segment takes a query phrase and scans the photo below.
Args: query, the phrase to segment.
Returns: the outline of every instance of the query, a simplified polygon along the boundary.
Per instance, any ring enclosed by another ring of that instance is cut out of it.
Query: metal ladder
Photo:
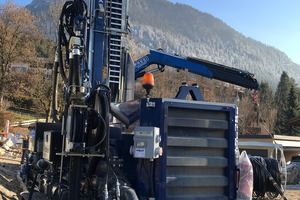
[[[114,101],[116,100],[121,86],[121,36],[117,35],[110,35],[108,39],[108,64],[109,68],[108,77],[108,83],[107,83],[112,90],[116,94],[112,94],[113,99],[111,100]],[[107,22],[107,26],[111,29],[113,29],[121,31],[122,29],[122,6],[123,8],[122,0],[107,0],[106,10]]]

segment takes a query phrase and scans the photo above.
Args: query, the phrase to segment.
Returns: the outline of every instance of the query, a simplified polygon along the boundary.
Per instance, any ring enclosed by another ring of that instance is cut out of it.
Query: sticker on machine
[[[135,149],[135,157],[137,157],[144,158],[145,156],[145,149]]]

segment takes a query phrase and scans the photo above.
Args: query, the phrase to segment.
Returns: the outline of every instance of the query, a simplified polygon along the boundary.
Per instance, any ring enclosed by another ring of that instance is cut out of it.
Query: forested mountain
[[[259,81],[268,81],[274,92],[281,74],[284,69],[292,79],[293,77],[299,84],[300,66],[292,62],[285,53],[273,47],[266,45],[251,38],[247,38],[227,25],[222,21],[209,14],[199,11],[187,5],[176,3],[175,5],[167,0],[130,0],[130,8],[129,6],[132,36],[136,40],[137,46],[144,48],[163,48],[165,52],[173,53],[177,53],[183,56],[194,56],[234,67],[247,70],[255,74]]]
[[[285,53],[273,47],[264,44],[251,38],[244,36],[227,25],[222,21],[207,13],[195,9],[190,6],[178,3],[174,4],[166,0],[130,0],[129,11],[131,30],[131,36],[136,44],[135,47],[142,49],[153,49],[162,48],[165,52],[172,53],[176,53],[182,56],[193,56],[238,68],[254,73],[259,81],[268,81],[273,91],[275,90],[281,74],[284,71],[298,83],[300,79],[300,66],[292,62]],[[45,9],[45,5],[50,3],[48,0],[34,0],[31,4],[26,7],[32,11],[37,12]]]
[[[49,6],[50,1],[51,2],[53,2],[56,0],[32,0],[32,2],[28,5],[26,5],[26,8],[32,12],[35,13],[48,10]]]

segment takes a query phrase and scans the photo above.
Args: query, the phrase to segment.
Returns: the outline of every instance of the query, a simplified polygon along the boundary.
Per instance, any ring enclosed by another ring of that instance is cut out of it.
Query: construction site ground
[[[22,192],[19,182],[16,177],[18,171],[19,173],[20,169],[20,158],[4,157],[0,157],[0,200],[18,200],[20,192]],[[288,185],[285,194],[288,200],[300,200],[300,186],[299,184],[297,185]]]

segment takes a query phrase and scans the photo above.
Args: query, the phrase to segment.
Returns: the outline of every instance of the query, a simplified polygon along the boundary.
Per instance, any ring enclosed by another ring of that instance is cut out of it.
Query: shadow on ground
[[[21,189],[19,185],[19,183],[16,177],[17,173],[17,171],[20,171],[20,159],[16,159],[4,157],[0,157],[0,200],[18,200],[18,196],[21,191]]]

